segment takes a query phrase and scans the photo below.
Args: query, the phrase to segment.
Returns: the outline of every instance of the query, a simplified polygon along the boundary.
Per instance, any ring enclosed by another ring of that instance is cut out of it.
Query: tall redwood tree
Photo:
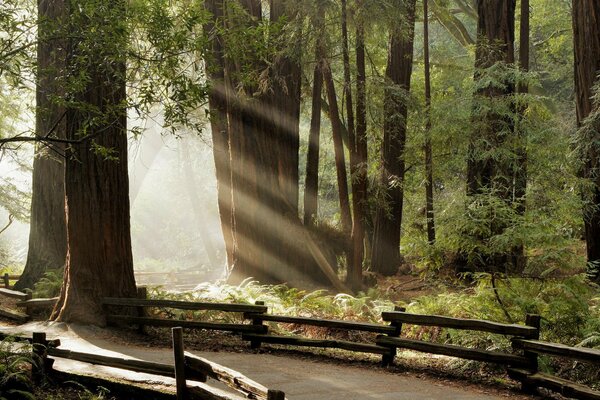
[[[67,138],[73,142],[67,151],[65,181],[68,245],[64,281],[59,300],[51,318],[58,321],[87,323],[101,325],[106,323],[101,301],[102,297],[132,297],[136,295],[131,246],[127,156],[125,61],[122,49],[126,45],[127,33],[123,16],[125,4],[121,0],[102,6],[93,2],[86,7],[71,7],[69,11],[73,33],[68,50],[67,66],[80,74],[70,77],[73,89],[66,112]],[[93,28],[95,35],[89,35]]]
[[[19,290],[32,287],[43,275],[45,271],[52,268],[56,269],[64,266],[66,253],[67,242],[65,212],[63,147],[57,143],[49,144],[37,143],[36,147],[33,168],[29,245],[25,268],[15,288]],[[64,69],[66,53],[65,44],[58,31],[66,20],[66,5],[64,0],[49,0],[38,2],[38,29],[36,107],[36,136],[65,139],[65,110],[55,99],[60,98],[63,92],[63,83],[59,77]]]
[[[572,0],[573,14],[574,48],[575,56],[575,79],[577,118],[578,125],[581,126],[590,114],[597,112],[600,105],[592,99],[594,95],[594,85],[598,85],[600,70],[600,2],[593,0]],[[580,145],[586,149],[586,154],[582,154],[582,158],[585,162],[582,172],[583,177],[590,181],[589,193],[585,194],[586,208],[584,215],[585,235],[587,250],[587,259],[591,276],[596,282],[600,282],[600,175],[598,171],[600,164],[600,151],[597,144],[599,135],[597,121],[595,125],[588,126],[593,130],[583,138],[588,142]]]
[[[381,173],[379,180],[387,207],[379,207],[376,215],[372,258],[371,263],[373,270],[385,275],[392,275],[397,272],[400,261],[399,247],[402,221],[405,163],[404,157],[408,111],[406,99],[410,89],[413,55],[415,12],[416,0],[405,0],[406,20],[405,24],[395,26],[390,34],[386,75],[386,86],[384,104],[384,134],[382,146]]]

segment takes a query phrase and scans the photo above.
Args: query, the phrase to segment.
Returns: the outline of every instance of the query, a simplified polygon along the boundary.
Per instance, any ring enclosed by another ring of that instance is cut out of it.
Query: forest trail
[[[442,399],[473,400],[480,399],[486,400],[507,398],[518,399],[532,398],[508,392],[500,393],[495,389],[487,389],[471,385],[466,388],[460,388],[460,382],[450,382],[409,374],[390,373],[378,368],[369,369],[363,366],[350,366],[268,354],[190,351],[193,353],[238,371],[270,388],[282,390],[290,400],[306,400],[310,399],[329,400],[380,399],[409,400]],[[46,332],[49,338],[61,338],[61,348],[111,356],[134,358],[172,364],[172,353],[170,349],[127,345],[118,340],[118,332],[93,327],[41,322],[35,322],[19,326],[0,326],[0,332],[12,334],[38,332]],[[158,386],[171,386],[175,380],[138,373],[129,372],[107,367],[93,366],[69,360],[56,360],[55,368],[65,371],[81,372],[85,368],[87,373],[103,377],[115,378],[121,377],[131,381]],[[224,389],[209,378],[208,384],[213,387]]]

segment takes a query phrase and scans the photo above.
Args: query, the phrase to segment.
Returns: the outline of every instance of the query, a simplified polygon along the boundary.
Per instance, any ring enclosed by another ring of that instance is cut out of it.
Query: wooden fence
[[[107,356],[96,354],[60,349],[60,339],[46,340],[46,333],[33,333],[32,337],[14,336],[16,341],[26,341],[32,344],[33,357],[32,376],[34,383],[41,382],[46,377],[60,376],[77,382],[83,378],[91,378],[83,374],[71,374],[60,371],[56,371],[53,367],[55,359],[67,359],[90,364],[110,367],[130,371],[175,378],[176,384],[176,400],[231,400],[232,396],[220,394],[208,386],[188,385],[188,381],[205,382],[210,378],[223,383],[241,395],[245,398],[264,400],[286,400],[284,392],[277,390],[269,389],[238,372],[208,360],[183,351],[184,347],[181,327],[172,328],[174,365],[133,359]],[[138,388],[154,396],[165,398],[164,394],[153,390]]]
[[[395,311],[382,313],[382,320],[388,324],[376,324],[315,318],[277,315],[267,313],[267,308],[261,301],[254,305],[242,304],[193,302],[146,299],[145,288],[140,288],[138,299],[107,298],[102,302],[110,310],[131,306],[137,310],[137,315],[108,313],[107,318],[109,323],[127,325],[166,327],[181,327],[187,329],[204,329],[228,331],[242,334],[242,339],[248,341],[253,349],[267,343],[289,346],[301,346],[321,348],[333,348],[380,355],[385,366],[393,362],[398,348],[499,364],[506,367],[511,377],[522,382],[523,390],[530,391],[537,387],[544,387],[575,398],[600,400],[600,393],[581,385],[539,372],[537,359],[539,354],[568,358],[600,365],[600,350],[572,347],[540,341],[540,316],[527,315],[525,325],[505,324],[490,321],[408,313],[402,308],[396,308]],[[403,325],[430,326],[444,328],[485,332],[506,336],[512,341],[512,352],[503,352],[409,339],[401,337]],[[284,336],[271,333],[269,324],[290,324],[323,327],[336,330],[366,332],[378,334],[372,341],[360,342],[330,339],[317,339],[301,336]],[[228,323],[197,321],[183,321],[164,318],[148,317],[147,308],[168,308],[193,311],[210,310],[240,314],[242,323]],[[30,308],[54,305],[55,299],[29,299],[20,301],[19,305]]]

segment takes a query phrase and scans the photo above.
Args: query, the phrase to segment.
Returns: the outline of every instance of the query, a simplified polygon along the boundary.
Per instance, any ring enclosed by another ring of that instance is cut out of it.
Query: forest
[[[531,338],[591,350],[582,363],[541,357],[534,369],[599,388],[600,374],[590,362],[600,347],[600,3],[596,0],[301,0],[3,0],[0,6],[0,272],[14,277],[14,289],[34,299],[54,299],[42,320],[112,327],[115,311],[132,316],[135,307],[105,299],[137,299],[141,284],[153,300],[257,303],[289,318],[283,334],[336,335],[335,330],[315,333],[295,326],[294,318],[321,318],[368,323],[416,323],[393,312],[483,320],[538,329]],[[513,352],[516,342],[486,333],[470,334],[440,327],[407,329],[406,340],[427,338],[441,346],[472,346]],[[489,381],[498,371],[469,361],[443,367]],[[191,321],[203,317],[166,308],[157,313]]]

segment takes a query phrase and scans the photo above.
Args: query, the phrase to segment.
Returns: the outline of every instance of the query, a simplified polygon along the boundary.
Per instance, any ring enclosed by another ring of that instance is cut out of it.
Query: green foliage
[[[9,337],[0,342],[0,400],[35,400],[36,398],[32,393],[32,383],[30,373],[32,364],[36,361],[32,358],[31,347],[29,346],[15,345],[13,339]]]
[[[474,286],[454,292],[449,292],[433,296],[425,296],[414,300],[408,307],[409,312],[481,319],[510,323],[518,322],[524,323],[526,314],[537,314],[542,316],[542,340],[574,345],[593,335],[598,326],[599,308],[589,305],[597,303],[596,287],[586,282],[583,274],[566,278],[542,279],[519,278],[495,279],[493,286],[490,274],[478,274],[472,276],[475,282]],[[474,335],[470,332],[449,331],[446,336],[436,333],[445,342],[463,344],[467,342],[485,346],[509,346],[508,342],[501,342],[497,336],[490,334]],[[423,328],[416,328],[411,331],[418,336]],[[591,339],[587,344],[594,344]]]
[[[63,283],[63,269],[57,269],[55,270],[50,270],[44,273],[44,276],[34,285],[33,294],[33,298],[50,298],[57,297],[60,293],[61,288]]]
[[[289,287],[285,285],[261,285],[254,281],[248,280],[235,287],[221,282],[200,284],[194,291],[179,293],[168,292],[158,288],[152,288],[149,292],[149,298],[155,298],[190,301],[217,302],[252,304],[256,301],[264,301],[269,308],[269,312],[280,315],[305,316],[375,322],[380,321],[380,312],[393,309],[393,303],[381,296],[373,289],[369,293],[356,296],[341,293],[333,296],[322,290],[308,291]],[[181,318],[194,318],[223,320],[228,317],[230,321],[240,321],[239,317],[234,316],[230,313],[222,313],[211,311],[193,312],[168,310],[169,315]]]

